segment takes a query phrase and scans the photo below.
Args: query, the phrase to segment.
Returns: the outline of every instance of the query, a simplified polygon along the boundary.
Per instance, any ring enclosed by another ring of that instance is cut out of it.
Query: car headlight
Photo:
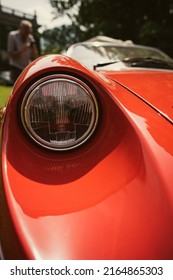
[[[59,151],[73,149],[87,141],[93,133],[96,127],[98,119],[98,107],[96,99],[93,92],[85,83],[78,79],[67,75],[55,75],[53,76],[45,77],[36,82],[26,93],[22,103],[21,111],[22,121],[27,132],[34,141],[45,148]]]

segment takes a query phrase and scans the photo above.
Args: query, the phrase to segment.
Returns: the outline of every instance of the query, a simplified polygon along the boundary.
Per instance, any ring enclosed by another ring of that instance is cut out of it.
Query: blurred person
[[[34,59],[38,56],[38,51],[36,45],[35,40],[32,34],[32,24],[30,21],[26,20],[22,20],[20,24],[19,30],[11,31],[8,36],[7,51],[8,51],[10,68],[11,78],[12,82],[14,83],[24,68]]]

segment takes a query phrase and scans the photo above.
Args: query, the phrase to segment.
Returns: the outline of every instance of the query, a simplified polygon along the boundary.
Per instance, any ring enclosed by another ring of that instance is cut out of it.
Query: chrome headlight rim
[[[21,118],[23,126],[25,130],[32,140],[40,146],[49,150],[56,151],[67,151],[75,149],[81,146],[89,140],[95,131],[98,123],[99,115],[99,108],[97,99],[93,90],[88,84],[89,83],[82,81],[84,80],[69,74],[51,74],[41,78],[38,80],[28,88],[22,100],[21,105]],[[56,144],[49,144],[48,142],[41,138],[36,135],[32,128],[29,120],[28,119],[28,108],[35,93],[40,87],[54,82],[60,82],[58,81],[64,82],[68,82],[72,84],[80,87],[85,93],[87,97],[91,102],[93,111],[93,114],[89,130],[86,131],[81,138],[74,142],[76,143],[72,145],[69,144],[57,146]]]

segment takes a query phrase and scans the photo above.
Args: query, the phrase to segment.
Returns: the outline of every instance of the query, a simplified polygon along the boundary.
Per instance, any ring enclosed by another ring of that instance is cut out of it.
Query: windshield
[[[113,70],[123,68],[128,66],[126,65],[125,65],[123,61],[127,58],[150,58],[159,60],[167,62],[172,61],[171,58],[161,51],[157,49],[153,48],[136,46],[118,46],[112,45],[98,46],[81,44],[77,45],[71,50],[70,55],[72,57],[89,68],[93,70],[93,66],[100,63],[106,63],[114,61],[116,62],[115,64],[107,65],[105,69],[109,69]]]

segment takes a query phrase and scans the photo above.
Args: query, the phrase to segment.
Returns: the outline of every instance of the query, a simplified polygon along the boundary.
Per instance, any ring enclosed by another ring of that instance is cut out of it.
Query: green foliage
[[[12,87],[2,86],[0,84],[0,108],[1,108],[5,105],[6,101],[8,98],[12,89]]]
[[[43,32],[42,37],[44,40],[44,45],[43,49],[42,54],[55,53],[59,53],[61,52],[72,43],[76,42],[79,38],[77,40],[76,36],[77,32],[76,28],[77,27],[72,24],[70,25],[66,25],[68,26],[62,25],[61,27],[52,29],[51,30],[47,30]]]
[[[59,29],[57,41],[62,48],[61,42],[64,42],[63,35],[67,43],[71,43],[88,39],[93,36],[100,35],[104,35],[120,39],[130,39],[136,43],[141,44],[145,44],[158,47],[162,49],[172,56],[173,56],[173,34],[172,30],[173,24],[173,0],[132,0],[130,1],[122,0],[50,0],[52,7],[54,7],[57,17],[64,15],[68,15],[70,17],[72,24],[71,29],[69,26],[65,26]]]

